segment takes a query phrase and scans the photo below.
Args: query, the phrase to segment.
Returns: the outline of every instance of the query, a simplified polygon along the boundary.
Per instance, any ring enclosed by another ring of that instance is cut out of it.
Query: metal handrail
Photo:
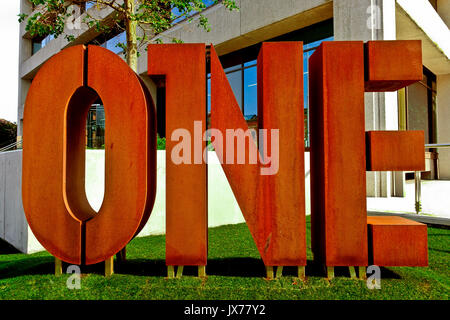
[[[415,206],[416,214],[420,213],[422,208],[421,201],[421,171],[415,171],[414,173],[415,187]],[[429,149],[442,148],[450,147],[450,143],[438,143],[436,144],[425,144],[425,149]]]
[[[450,147],[450,143],[440,143],[436,144],[425,144],[425,149],[433,148]]]
[[[22,144],[22,141],[17,141],[4,147],[0,148],[0,152],[4,152],[15,148],[20,148]]]

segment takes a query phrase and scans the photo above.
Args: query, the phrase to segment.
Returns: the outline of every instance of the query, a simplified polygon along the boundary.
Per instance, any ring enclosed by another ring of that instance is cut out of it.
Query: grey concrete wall
[[[65,29],[64,33],[73,35],[76,39],[75,41],[70,43],[62,36],[52,40],[43,48],[34,54],[32,54],[32,36],[25,30],[26,22],[20,23],[19,56],[19,83],[18,106],[18,129],[17,127],[18,136],[21,137],[23,131],[22,127],[23,115],[23,111],[27,93],[32,80],[37,72],[44,63],[54,55],[66,47],[74,45],[87,43],[97,37],[100,33],[96,31],[94,27],[90,28],[84,23],[81,23],[79,29]],[[98,19],[111,19],[113,10],[108,7],[98,10],[95,6],[87,11],[91,16]],[[21,13],[32,14],[32,8],[28,0],[21,0]],[[81,22],[87,14],[83,14],[80,19]]]
[[[28,252],[28,228],[22,204],[21,191],[21,181],[22,155],[21,151],[11,151],[9,152],[0,153],[0,231],[0,237],[18,249],[23,252]]]
[[[236,2],[241,10],[230,12],[221,4],[213,6],[204,12],[211,26],[211,31],[207,32],[198,28],[195,18],[191,23],[184,21],[155,37],[166,43],[170,43],[174,37],[188,43],[212,43],[219,55],[229,53],[301,28],[332,18],[333,14],[332,0],[284,0],[280,1],[264,0],[237,0]],[[138,73],[142,75],[147,72],[147,52],[142,52],[138,65]]]
[[[437,143],[450,143],[450,74],[445,75],[437,76]],[[442,179],[450,180],[450,148],[442,148],[438,149],[439,155],[439,178]]]

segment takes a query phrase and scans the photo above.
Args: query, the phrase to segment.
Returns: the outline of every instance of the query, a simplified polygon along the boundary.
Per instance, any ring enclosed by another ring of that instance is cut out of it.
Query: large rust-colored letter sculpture
[[[59,53],[42,66],[32,83],[26,101],[24,119],[23,184],[23,204],[29,225],[42,245],[58,259],[75,264],[93,264],[110,258],[121,249],[142,229],[149,217],[156,193],[156,124],[155,109],[148,90],[136,74],[114,53],[99,47],[74,46]],[[422,78],[420,41],[379,41],[366,43],[356,42],[323,42],[310,59],[312,246],[315,260],[327,266],[365,266],[369,264],[418,266],[427,264],[426,226],[396,218],[366,218],[366,170],[424,170],[423,132],[365,132],[364,91],[394,91]],[[283,266],[298,266],[299,275],[304,276],[306,253],[303,92],[302,42],[263,43],[258,58],[258,124],[267,143],[262,138],[256,146],[213,46],[210,51],[211,69],[211,110],[212,142],[268,272],[268,277],[273,277],[273,267],[278,265],[277,275],[281,275]],[[199,275],[204,275],[207,258],[207,171],[204,157],[206,121],[206,46],[202,44],[149,45],[148,74],[166,79],[166,232],[166,262],[170,276],[177,265],[180,276],[184,265],[199,265]],[[98,214],[91,208],[85,195],[85,135],[86,117],[91,104],[99,97],[105,106],[105,197]],[[386,238],[396,239],[394,244]]]
[[[37,239],[52,255],[66,262],[76,264],[92,264],[106,260],[121,250],[146,223],[153,205],[156,189],[156,123],[154,106],[146,87],[142,85],[137,75],[114,53],[96,46],[74,46],[57,54],[42,66],[33,81],[26,100],[24,118],[23,175],[23,205],[28,222]],[[103,203],[98,213],[91,208],[85,195],[85,130],[87,113],[91,105],[99,96],[105,107],[105,194]]]
[[[156,44],[148,46],[148,74],[154,76],[164,76],[166,88],[166,223],[166,264],[171,267],[188,265],[205,266],[207,262],[207,175],[206,164],[202,155],[206,145],[201,136],[206,129],[206,46],[202,44]],[[178,149],[174,148],[180,144],[184,144],[186,148]],[[174,163],[174,159],[185,159],[181,162]],[[195,130],[195,123],[199,124],[199,129]],[[189,151],[189,154],[182,154]]]
[[[329,266],[365,266],[370,261],[382,265],[423,265],[427,259],[423,255],[426,250],[426,226],[413,224],[406,220],[392,218],[388,219],[375,217],[369,219],[369,236],[367,234],[365,170],[424,170],[424,147],[423,132],[409,131],[403,132],[381,131],[364,133],[364,91],[392,91],[397,90],[422,78],[421,46],[420,41],[377,41],[364,44],[360,42],[323,42],[310,59],[311,133],[311,183],[312,205],[312,246],[315,260]],[[396,261],[388,251],[394,246],[404,247],[406,250],[394,250],[403,254]],[[414,242],[414,250],[406,249],[414,236],[415,230],[419,230],[421,240]],[[385,236],[403,232],[403,237],[399,236],[392,239],[404,239],[403,241],[387,242]]]
[[[415,222],[399,217],[368,217],[368,225],[369,263],[385,266],[428,266],[428,257],[427,228],[425,224]],[[366,73],[365,86],[366,91],[395,91],[422,79],[422,54],[420,41],[369,41],[365,46]],[[374,171],[425,171],[424,131],[370,131],[366,133],[367,170]]]
[[[267,129],[268,142],[267,149],[270,150],[270,144],[275,142],[270,140],[272,129],[279,129],[279,166],[277,174],[261,175],[261,159],[259,153],[257,163],[253,164],[247,161],[243,164],[237,164],[237,153],[243,150],[238,150],[234,140],[224,139],[223,148],[213,139],[213,143],[225,173],[265,265],[270,268],[274,266],[306,266],[305,208],[304,189],[304,132],[302,103],[303,99],[302,62],[302,43],[298,42],[284,43],[263,43],[258,59],[258,99],[259,129]],[[211,52],[211,126],[226,135],[227,130],[241,130],[245,132],[248,128],[213,46]],[[257,146],[247,134],[246,151],[254,154]],[[234,150],[232,159],[228,159],[225,150]]]
[[[351,41],[353,42],[323,42],[310,58],[310,113],[311,135],[311,206],[312,248],[315,260],[327,266],[366,266],[368,262],[366,212],[366,178],[364,104],[364,55],[363,42]]]

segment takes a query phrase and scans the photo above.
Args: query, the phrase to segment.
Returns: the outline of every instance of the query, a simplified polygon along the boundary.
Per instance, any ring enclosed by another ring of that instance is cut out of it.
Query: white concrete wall
[[[215,152],[208,151],[208,226],[212,227],[229,224],[233,224],[245,222],[241,211],[228,182]],[[104,186],[104,151],[100,150],[88,150],[86,160],[86,192],[88,200],[94,210],[98,210],[103,200]],[[157,192],[154,206],[149,221],[138,236],[144,236],[165,233],[165,160],[166,152],[158,149],[157,158]],[[306,212],[310,215],[309,170],[309,152],[305,153],[305,180],[306,190],[305,194],[306,206]]]
[[[13,151],[0,154],[0,238],[5,240],[24,253],[31,253],[44,250],[31,231],[26,221],[21,199],[21,181],[22,151]],[[233,224],[245,222],[240,209],[237,203],[224,173],[215,152],[208,152],[208,226],[212,227],[229,224]],[[88,200],[94,210],[99,210],[103,201],[104,187],[104,150],[86,150],[86,192]],[[157,151],[157,191],[155,203],[149,220],[138,236],[165,234],[165,151]],[[306,212],[310,215],[309,153],[305,153],[305,186]]]

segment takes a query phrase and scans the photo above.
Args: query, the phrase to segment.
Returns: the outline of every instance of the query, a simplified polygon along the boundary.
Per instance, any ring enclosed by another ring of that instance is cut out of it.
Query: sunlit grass
[[[196,278],[196,267],[185,267],[185,276],[180,279],[166,279],[165,254],[165,236],[153,236],[134,239],[127,248],[127,262],[120,266],[116,264],[116,272],[111,278],[106,278],[101,274],[103,266],[99,265],[83,271],[80,290],[69,290],[66,285],[69,274],[58,277],[53,276],[53,258],[46,252],[27,255],[0,251],[0,299],[449,299],[450,285],[450,230],[445,229],[429,228],[429,267],[423,268],[398,267],[394,268],[382,268],[381,290],[368,290],[365,281],[349,279],[348,271],[344,268],[336,268],[336,278],[331,281],[325,279],[322,269],[312,265],[312,255],[309,247],[308,254],[307,281],[299,281],[295,276],[296,268],[285,268],[284,278],[270,281],[264,279],[265,269],[246,225],[238,224],[209,229],[209,256],[206,279]],[[309,238],[309,218],[308,220],[308,240]]]

